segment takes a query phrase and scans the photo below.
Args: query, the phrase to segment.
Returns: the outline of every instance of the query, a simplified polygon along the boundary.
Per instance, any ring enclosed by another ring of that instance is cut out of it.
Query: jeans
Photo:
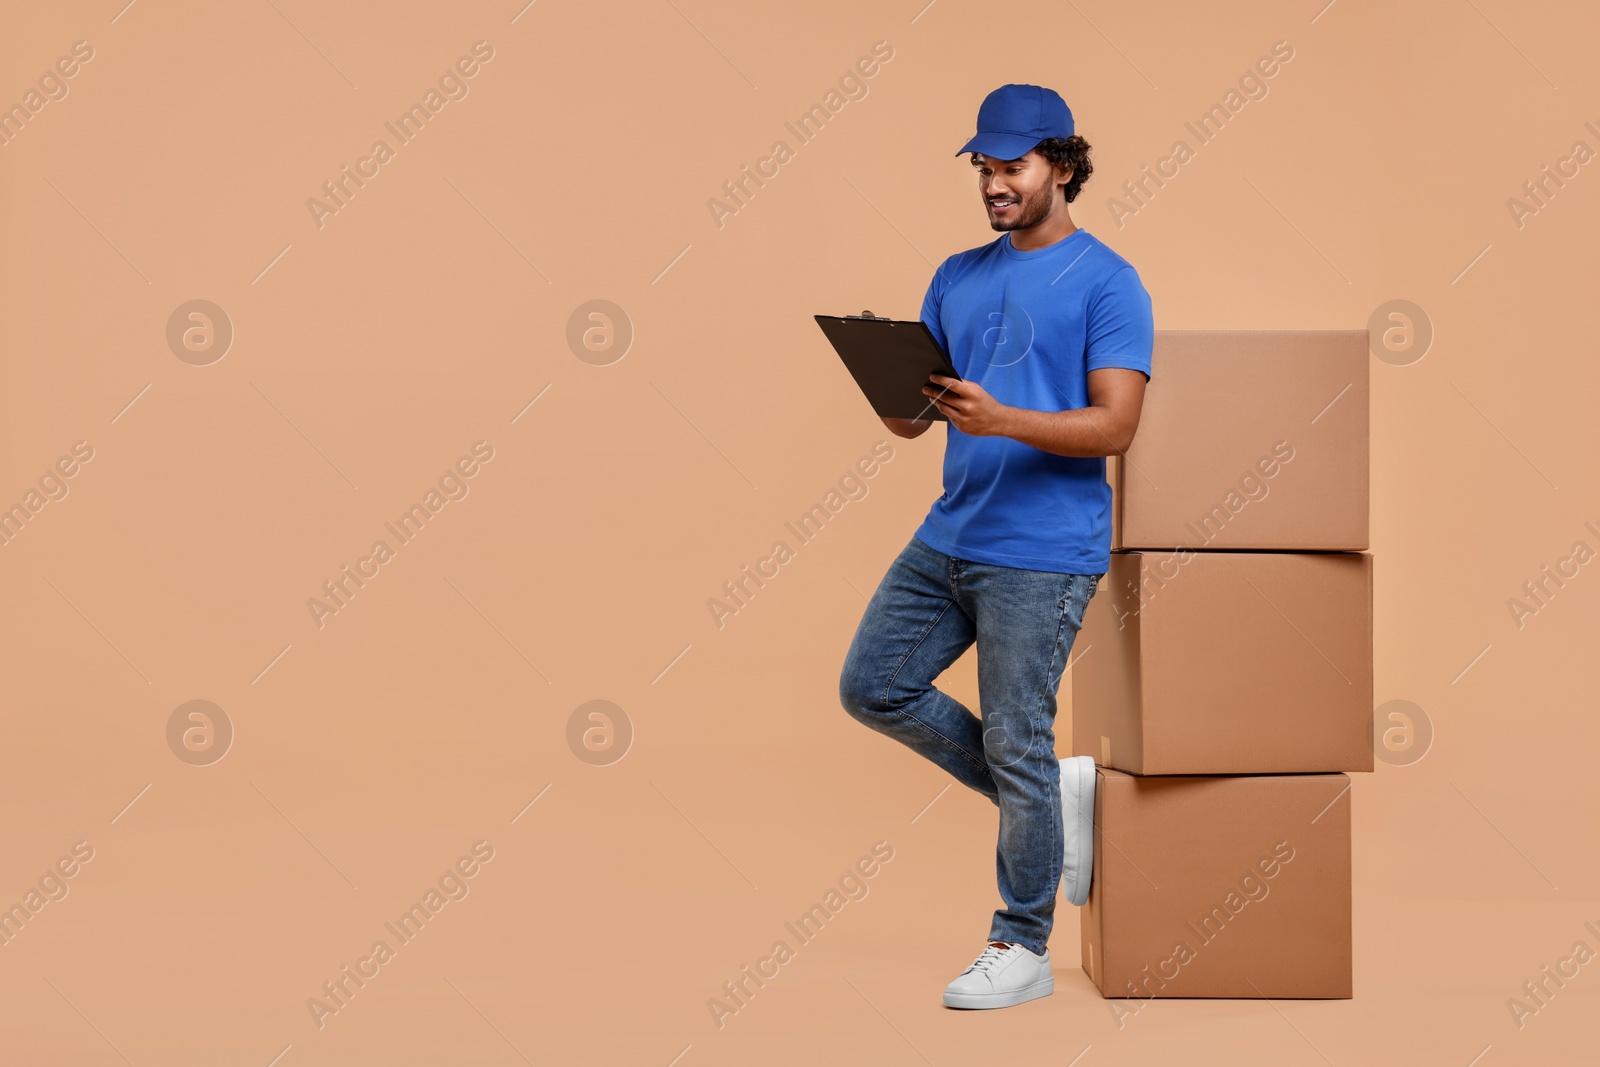
[[[872,597],[852,641],[840,675],[840,703],[853,718],[907,745],[995,803],[1000,811],[996,857],[998,890],[1005,907],[995,912],[988,939],[1020,943],[1034,953],[1043,953],[1051,931],[1063,862],[1063,820],[1053,725],[1059,684],[1090,599],[1104,574],[1068,574],[995,565],[950,557],[914,537],[895,560]],[[931,683],[976,641],[981,719]]]

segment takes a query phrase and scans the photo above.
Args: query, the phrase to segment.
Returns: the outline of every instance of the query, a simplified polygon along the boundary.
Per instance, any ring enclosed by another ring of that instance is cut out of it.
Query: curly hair
[[[1039,143],[1035,150],[1050,163],[1054,165],[1072,168],[1072,176],[1064,186],[1065,199],[1069,204],[1075,200],[1083,184],[1091,176],[1093,168],[1090,158],[1090,145],[1083,137],[1076,135],[1069,138],[1048,138]]]

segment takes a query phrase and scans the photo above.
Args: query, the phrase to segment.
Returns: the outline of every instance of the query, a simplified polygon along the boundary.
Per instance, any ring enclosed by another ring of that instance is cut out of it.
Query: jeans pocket
[[[1068,577],[1067,590],[1060,605],[1074,631],[1081,629],[1087,607],[1095,592],[1100,575],[1073,574]]]

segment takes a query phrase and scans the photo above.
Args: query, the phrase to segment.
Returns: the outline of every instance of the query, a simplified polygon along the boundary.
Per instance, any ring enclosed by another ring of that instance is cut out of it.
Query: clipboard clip
[[[874,315],[870,310],[864,310],[861,315],[846,315],[841,317],[845,319],[870,320],[889,321],[890,317]]]

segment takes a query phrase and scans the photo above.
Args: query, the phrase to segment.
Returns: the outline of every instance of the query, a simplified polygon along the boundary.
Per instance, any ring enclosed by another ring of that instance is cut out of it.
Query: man
[[[1056,760],[1053,726],[1059,684],[1089,601],[1109,567],[1110,503],[1104,456],[1125,452],[1134,437],[1151,368],[1153,325],[1149,295],[1128,261],[1072,221],[1068,207],[1091,172],[1087,142],[1075,135],[1072,114],[1059,94],[1040,86],[1008,84],[988,95],[978,112],[978,133],[956,154],[969,153],[996,241],[948,257],[934,274],[920,314],[962,378],[934,375],[922,390],[949,420],[943,472],[945,490],[872,596],[841,671],[840,701],[852,717],[910,747],[995,803],[999,810],[996,881],[1005,907],[995,912],[985,949],[944,991],[945,1006],[999,1008],[1051,994],[1054,986],[1047,946],[1060,885],[1073,906],[1085,903],[1092,870],[1093,760],[1086,756]],[[974,641],[977,647],[981,719],[932,683]],[[935,420],[883,419],[892,432],[909,439],[925,431]]]

